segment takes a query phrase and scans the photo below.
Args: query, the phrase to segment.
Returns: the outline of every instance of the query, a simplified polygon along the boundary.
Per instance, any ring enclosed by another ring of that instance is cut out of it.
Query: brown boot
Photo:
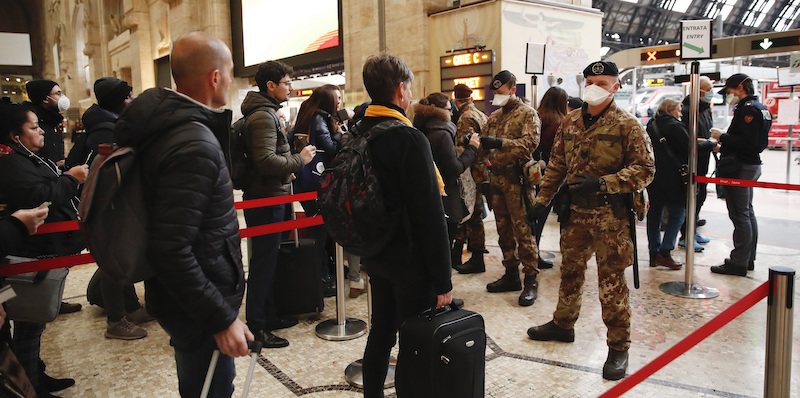
[[[654,264],[657,266],[662,266],[668,268],[672,270],[677,270],[681,268],[683,264],[676,262],[669,256],[664,256],[660,254],[657,254],[654,260]]]
[[[523,290],[519,297],[518,302],[520,306],[529,306],[533,305],[534,301],[538,296],[538,283],[536,275],[525,275],[524,281],[524,285]]]

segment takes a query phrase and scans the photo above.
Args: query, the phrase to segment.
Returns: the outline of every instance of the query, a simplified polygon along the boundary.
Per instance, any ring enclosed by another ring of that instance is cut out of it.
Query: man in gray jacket
[[[291,181],[295,172],[299,172],[313,157],[317,148],[307,145],[300,153],[292,154],[284,130],[277,113],[282,103],[288,100],[291,89],[291,67],[278,61],[267,61],[260,65],[255,77],[260,92],[249,92],[242,103],[241,109],[246,118],[244,126],[244,136],[252,166],[252,180],[244,189],[244,200],[281,196],[290,194]],[[288,347],[288,341],[271,333],[271,331],[296,325],[298,321],[278,318],[274,294],[276,264],[281,234],[277,233],[252,238],[246,306],[246,318],[249,327],[266,348]],[[247,209],[243,212],[248,227],[285,221],[286,204],[270,206]]]

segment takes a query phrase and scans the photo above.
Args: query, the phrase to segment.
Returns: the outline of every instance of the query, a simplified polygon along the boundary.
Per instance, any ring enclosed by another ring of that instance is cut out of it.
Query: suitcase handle
[[[439,308],[431,307],[422,312],[421,315],[431,319],[435,317],[449,312],[458,310],[457,306],[452,302]]]

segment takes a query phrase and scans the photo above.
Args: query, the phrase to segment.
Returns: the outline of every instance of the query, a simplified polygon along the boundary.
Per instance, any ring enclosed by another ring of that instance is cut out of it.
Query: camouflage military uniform
[[[602,308],[602,318],[608,329],[607,345],[616,351],[627,351],[630,345],[630,315],[629,292],[624,275],[625,268],[631,264],[634,256],[628,219],[613,211],[614,206],[606,203],[625,196],[613,194],[630,193],[643,188],[652,181],[655,169],[650,141],[642,126],[633,116],[621,110],[612,102],[607,109],[589,128],[585,129],[581,109],[569,113],[557,132],[548,167],[536,202],[547,206],[562,183],[579,180],[578,173],[605,179],[606,191],[572,199],[570,218],[562,224],[560,245],[562,254],[561,279],[558,304],[553,317],[556,325],[565,329],[572,329],[579,316],[587,262],[595,253],[598,266],[599,296]]]
[[[507,268],[516,268],[521,262],[524,275],[538,275],[538,249],[530,227],[525,220],[527,210],[522,195],[528,195],[528,203],[533,203],[534,193],[531,189],[523,188],[519,174],[515,168],[518,162],[524,163],[531,159],[533,153],[538,146],[540,135],[540,120],[536,111],[516,99],[514,104],[510,103],[492,113],[487,122],[486,135],[504,138],[502,149],[491,149],[489,157],[491,164],[490,180],[492,192],[491,202],[495,216],[497,230],[499,237],[498,242],[503,253],[503,265]]]
[[[476,200],[472,216],[460,226],[456,240],[461,241],[468,240],[470,251],[481,251],[485,250],[485,234],[483,222],[483,202],[480,195],[480,187],[482,183],[488,181],[486,162],[488,158],[486,151],[479,151],[479,156],[474,164],[470,167],[472,176],[478,188],[478,200]],[[457,123],[456,142],[459,155],[463,149],[466,136],[475,133],[485,136],[485,129],[488,117],[485,114],[476,108],[471,100],[461,106],[459,110],[461,114]]]

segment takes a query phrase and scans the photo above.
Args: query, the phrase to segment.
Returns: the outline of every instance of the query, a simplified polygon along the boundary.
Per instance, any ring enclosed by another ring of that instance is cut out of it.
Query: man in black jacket
[[[60,87],[56,82],[49,80],[32,80],[25,85],[30,101],[30,108],[39,116],[39,127],[43,129],[45,138],[45,146],[37,153],[43,158],[48,159],[60,166],[64,161],[63,118],[62,114],[70,107],[70,100],[62,91]]]
[[[390,351],[395,344],[398,326],[407,318],[435,305],[439,307],[450,303],[452,299],[452,286],[450,278],[450,258],[446,222],[437,175],[429,142],[421,132],[413,127],[405,115],[412,97],[410,86],[414,76],[404,61],[389,55],[378,55],[368,59],[363,68],[363,81],[372,101],[359,125],[360,131],[366,132],[381,122],[395,119],[407,125],[392,128],[370,142],[375,172],[383,190],[387,208],[407,216],[407,223],[402,223],[387,233],[392,235],[391,242],[374,256],[361,259],[370,277],[373,306],[371,328],[363,359],[365,397],[383,397],[383,387],[388,368]]]
[[[148,201],[148,231],[147,254],[156,276],[145,281],[147,309],[170,335],[175,354],[180,392],[183,397],[199,397],[213,351],[217,347],[221,353],[211,385],[211,397],[231,397],[235,367],[232,357],[248,355],[247,341],[255,338],[238,316],[245,286],[241,255],[239,229],[230,177],[220,142],[227,142],[232,112],[220,109],[226,104],[233,65],[230,50],[221,40],[202,32],[191,32],[175,40],[171,54],[171,65],[178,92],[159,88],[148,89],[132,102],[118,121],[115,132],[118,144],[139,149]],[[177,141],[176,145],[165,144]]]

